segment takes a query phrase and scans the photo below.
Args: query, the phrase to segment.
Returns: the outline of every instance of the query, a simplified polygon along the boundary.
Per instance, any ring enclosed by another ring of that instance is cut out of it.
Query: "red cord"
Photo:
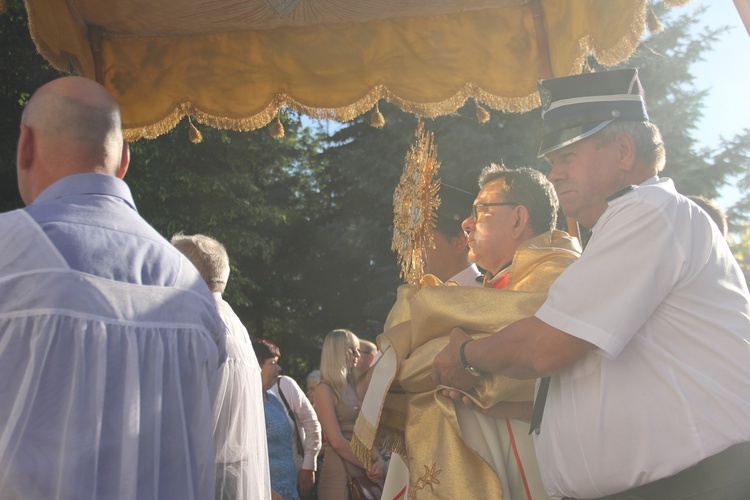
[[[519,469],[528,500],[532,500],[531,494],[523,467],[517,448],[515,440],[510,421],[506,419],[507,427],[516,461]]]

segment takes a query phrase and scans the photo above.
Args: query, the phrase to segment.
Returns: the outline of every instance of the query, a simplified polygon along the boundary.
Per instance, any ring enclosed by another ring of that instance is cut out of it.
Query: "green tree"
[[[203,140],[199,145],[189,143],[186,121],[169,133],[150,141],[138,141],[131,145],[132,161],[127,177],[140,212],[167,239],[177,232],[207,234],[222,242],[229,253],[232,271],[225,295],[253,336],[269,338],[281,347],[287,365],[302,371],[318,365],[318,334],[308,327],[318,305],[314,293],[302,294],[300,283],[306,276],[300,262],[312,249],[308,242],[314,237],[312,221],[318,218],[325,209],[324,201],[316,191],[317,164],[314,156],[320,149],[315,135],[310,129],[301,127],[299,117],[291,116],[285,121],[286,135],[277,141],[264,130],[244,133],[206,128],[202,130]]]
[[[19,0],[7,0],[5,13],[0,8],[0,111],[0,176],[0,212],[21,207],[23,203],[18,193],[15,167],[16,149],[20,119],[23,107],[34,90],[44,83],[62,74],[50,66],[38,53],[30,37],[26,12],[23,1]]]
[[[728,28],[706,29],[696,34],[692,34],[706,8],[698,9],[692,14],[681,14],[679,9],[668,10],[658,3],[655,9],[665,23],[665,30],[646,38],[631,58],[621,67],[637,67],[645,90],[650,118],[661,130],[667,153],[667,163],[662,175],[670,177],[674,180],[678,191],[684,194],[699,194],[711,199],[718,197],[718,189],[727,182],[728,176],[747,168],[748,164],[731,163],[725,160],[739,153],[727,144],[719,149],[699,148],[697,141],[697,124],[702,115],[707,89],[696,89],[691,69],[692,65],[704,59],[710,51],[711,47]]]

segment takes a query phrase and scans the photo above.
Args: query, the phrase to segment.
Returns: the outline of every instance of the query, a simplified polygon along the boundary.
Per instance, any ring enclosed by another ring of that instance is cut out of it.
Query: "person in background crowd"
[[[314,390],[320,381],[321,374],[319,370],[314,370],[308,374],[306,381],[306,394],[310,402],[314,405]],[[321,448],[317,456],[317,469],[315,489],[315,495],[317,495],[317,487],[320,477],[320,472],[322,468],[323,456],[323,444],[325,441],[325,437],[323,434],[321,428]]]
[[[368,476],[372,481],[382,482],[384,462],[377,450],[372,453],[372,470],[366,472],[363,464],[352,451],[349,443],[360,406],[355,389],[356,379],[356,365],[359,358],[359,340],[350,330],[338,329],[329,332],[325,338],[321,355],[321,379],[314,393],[315,406],[326,440],[324,447],[324,458],[318,490],[320,500],[343,500],[349,497],[347,486],[347,468],[350,475],[356,477]]]
[[[227,284],[230,272],[229,258],[223,245],[215,239],[200,234],[188,235],[178,233],[172,237],[171,242],[198,270],[214,296],[219,312],[226,326],[226,339],[227,361],[220,367],[217,388],[217,394],[213,410],[213,420],[216,474],[216,484],[215,499],[220,500],[265,499],[270,495],[270,480],[263,408],[261,402],[261,372],[246,329],[231,307],[222,297]]]
[[[313,402],[313,396],[315,387],[317,386],[320,380],[320,370],[314,370],[309,373],[306,382],[306,394],[311,403]]]
[[[27,207],[0,215],[0,366],[3,374],[0,389],[0,499],[107,499],[130,500],[212,498],[214,493],[214,455],[211,413],[218,368],[225,358],[225,329],[215,302],[197,270],[138,214],[129,187],[122,181],[129,164],[129,149],[122,136],[120,107],[111,94],[97,82],[81,77],[62,77],[44,85],[33,94],[22,115],[16,162],[19,192]]]
[[[360,348],[360,356],[356,368],[359,375],[360,376],[368,370],[374,361],[378,352],[377,347],[374,343],[366,340],[360,339],[359,350]]]
[[[261,368],[261,373],[263,392],[263,400],[270,470],[271,486],[273,493],[283,500],[299,500],[299,495],[297,487],[297,472],[294,457],[294,434],[287,420],[287,413],[282,402],[271,392],[271,388],[277,383],[281,369],[278,360],[281,354],[279,348],[269,340],[252,338],[252,345]]]
[[[321,428],[313,406],[297,383],[291,377],[280,376],[270,390],[283,403],[289,423],[295,436],[294,443],[294,457],[297,470],[297,488],[302,499],[309,497],[312,493],[315,485],[315,478],[317,467],[317,457],[322,445]]]
[[[369,381],[372,374],[371,368],[377,360],[378,351],[376,345],[369,341],[360,339],[360,356],[355,367],[357,374],[357,378],[356,389],[358,398],[360,402],[362,401],[366,392]]]
[[[686,197],[688,198],[704,210],[711,218],[717,226],[724,238],[726,238],[728,233],[728,222],[726,213],[714,202],[702,196],[696,195],[691,195]]]
[[[465,233],[461,226],[462,221],[467,217],[474,197],[471,193],[446,184],[442,184],[440,190],[441,203],[437,211],[435,225],[431,230],[433,245],[427,248],[424,260],[424,273],[434,275],[443,282],[451,281],[463,286],[482,286],[481,274],[476,265],[468,259],[468,241]]]

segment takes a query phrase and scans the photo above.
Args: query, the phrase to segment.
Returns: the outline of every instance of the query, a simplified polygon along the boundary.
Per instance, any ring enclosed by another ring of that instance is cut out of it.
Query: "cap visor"
[[[545,156],[549,153],[569,145],[586,138],[594,134],[602,129],[615,119],[611,119],[603,122],[591,124],[586,124],[581,126],[569,128],[547,134],[543,137],[537,157],[540,158]]]

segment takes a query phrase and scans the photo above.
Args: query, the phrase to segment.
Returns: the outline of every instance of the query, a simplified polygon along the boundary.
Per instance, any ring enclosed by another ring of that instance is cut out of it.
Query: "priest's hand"
[[[472,339],[465,331],[459,328],[454,328],[451,333],[448,345],[438,354],[433,362],[431,375],[434,382],[439,385],[443,385],[457,388],[463,390],[468,390],[474,387],[480,382],[481,378],[470,374],[464,368],[461,361],[459,353],[462,343]]]

